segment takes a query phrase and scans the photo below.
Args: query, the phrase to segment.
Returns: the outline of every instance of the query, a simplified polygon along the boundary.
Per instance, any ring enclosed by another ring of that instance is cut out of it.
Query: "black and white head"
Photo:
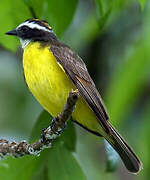
[[[32,41],[42,41],[47,42],[51,39],[56,39],[56,37],[52,30],[52,29],[49,25],[45,20],[33,19],[29,19],[19,25],[17,28],[6,33],[8,35],[13,35],[19,37],[22,47],[23,48],[24,48]]]

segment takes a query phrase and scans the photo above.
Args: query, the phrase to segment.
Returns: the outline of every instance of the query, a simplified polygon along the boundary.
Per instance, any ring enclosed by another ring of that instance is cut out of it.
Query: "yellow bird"
[[[10,31],[5,34],[10,35],[14,35],[19,37],[21,43],[24,50],[23,57],[23,67],[25,79],[29,89],[42,106],[46,110],[53,116],[56,116],[62,109],[65,103],[69,92],[73,89],[78,89],[80,96],[75,109],[72,115],[73,120],[86,129],[91,132],[99,136],[103,136],[118,153],[123,161],[126,167],[130,172],[135,173],[139,172],[141,170],[142,164],[138,158],[132,150],[120,135],[110,123],[108,115],[105,108],[104,104],[98,91],[92,79],[91,78],[85,65],[81,58],[66,45],[59,41],[46,21],[37,19],[29,19],[19,25],[15,30]]]

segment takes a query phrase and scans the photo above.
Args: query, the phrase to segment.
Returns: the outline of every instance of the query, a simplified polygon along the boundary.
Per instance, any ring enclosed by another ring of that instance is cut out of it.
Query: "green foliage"
[[[35,0],[23,0],[24,4],[27,6],[30,11],[33,18],[41,18],[43,14],[44,6],[44,5],[46,2],[46,0],[39,0],[41,1]]]
[[[114,172],[116,169],[118,165],[119,157],[119,156],[109,143],[105,140],[104,140],[107,157],[106,170],[108,172]]]
[[[23,2],[21,1],[13,0],[15,1],[7,0],[1,2],[0,10],[1,14],[0,19],[1,24],[3,24],[0,29],[0,42],[3,46],[12,50],[16,50],[19,44],[16,38],[12,37],[11,42],[9,37],[5,35],[5,31],[6,32],[15,28],[17,24],[23,21],[31,16],[29,9],[25,6]],[[23,9],[23,11],[20,10]],[[8,23],[5,23],[6,22]]]
[[[82,180],[86,179],[84,174],[72,151],[75,151],[75,132],[73,124],[70,122],[67,129],[66,130],[63,134],[55,143],[52,148],[48,150],[41,153],[40,157],[24,157],[19,159],[9,158],[5,160],[0,162],[0,166],[1,178],[2,176],[4,180],[7,173],[7,179],[10,180],[17,180],[15,179],[27,180],[31,179],[33,177],[41,176],[43,175],[49,179],[54,179],[54,180],[61,176],[61,179],[72,179],[72,176],[75,180],[76,179],[80,178]],[[49,126],[52,119],[52,117],[45,111],[43,111],[39,117],[32,131],[30,139],[31,142],[35,141],[40,138],[39,136],[39,132],[41,132],[43,128],[48,127],[48,124]],[[43,165],[43,161],[44,163],[46,158],[48,161],[47,160],[44,167]]]
[[[10,157],[5,160],[1,161],[0,164],[0,170],[1,178],[5,180],[14,180],[18,179],[23,180],[30,180],[34,175],[38,169],[39,165],[41,164],[43,159],[42,156],[40,158],[35,157],[31,157],[27,156],[29,157],[25,157],[18,159],[19,158],[15,159]]]
[[[39,136],[39,132],[42,132],[43,129],[48,127],[50,124],[53,117],[46,111],[42,111],[42,112],[36,122],[33,129],[32,130],[30,138],[30,141],[31,143],[39,139],[40,138]]]
[[[139,41],[135,47],[135,49],[131,52],[130,59],[128,56],[128,61],[125,60],[121,67],[119,65],[119,70],[115,72],[113,77],[112,78],[112,82],[109,88],[107,98],[113,100],[110,102],[109,100],[108,106],[111,118],[112,118],[113,124],[115,124],[119,125],[121,120],[124,120],[123,117],[125,118],[127,112],[130,112],[131,109],[138,99],[137,96],[141,93],[143,84],[145,83],[144,80],[145,79],[147,75],[146,71],[145,71],[147,66],[148,68],[150,64],[150,61],[148,57],[149,55],[149,46],[145,46],[143,43],[141,47],[141,41]],[[145,42],[146,41],[142,42],[145,43]],[[117,75],[120,74],[120,76]],[[120,111],[117,110],[121,109],[120,110]],[[117,120],[120,119],[120,121]]]
[[[144,10],[145,5],[146,1],[147,0],[138,0],[143,10]]]
[[[67,123],[67,127],[66,128],[68,129],[65,129],[60,139],[61,142],[59,142],[64,144],[64,145],[68,150],[73,152],[76,151],[76,137],[74,124],[70,121]]]
[[[18,47],[19,43],[16,38],[12,37],[10,42],[10,37],[4,35],[5,33],[6,32],[17,27],[19,24],[27,19],[34,17],[47,20],[51,25],[53,28],[55,33],[59,36],[61,36],[71,22],[72,19],[77,5],[77,0],[73,0],[71,1],[67,0],[61,1],[62,0],[57,1],[53,0],[40,0],[42,1],[34,0],[24,0],[20,1],[14,0],[15,1],[7,0],[6,1],[2,1],[0,9],[1,13],[0,21],[3,25],[0,29],[0,34],[1,38],[0,39],[0,43],[5,47],[11,50],[15,51]],[[3,8],[6,7],[8,8]]]
[[[78,0],[71,0],[73,1],[67,0],[57,0],[57,3],[56,0],[49,0],[51,1],[47,1],[47,8],[48,6],[46,13],[45,11],[45,16],[47,20],[51,23],[51,25],[54,29],[54,33],[55,31],[58,36],[62,35],[62,34],[66,29],[71,22],[72,19],[77,5]],[[62,8],[63,7],[65,8]]]
[[[81,14],[76,17],[77,23],[73,19],[78,4],[78,0],[40,0],[19,0],[21,1],[2,0],[0,8],[0,20],[1,24],[0,33],[0,42],[2,46],[13,51],[17,50],[19,42],[16,38],[6,36],[4,33],[16,27],[20,23],[29,18],[34,17],[47,20],[50,24],[58,36],[62,37],[67,28],[72,25],[71,33],[65,32],[64,40],[69,42],[68,44],[77,49],[84,47],[91,46],[90,50],[86,52],[85,59],[88,59],[89,55],[88,53],[93,51],[90,61],[92,61],[92,67],[99,66],[99,70],[96,77],[101,78],[99,72],[105,70],[104,79],[109,79],[107,90],[105,94],[105,98],[111,121],[115,126],[125,126],[124,133],[128,133],[131,130],[133,134],[130,139],[130,132],[127,139],[137,147],[137,151],[144,163],[144,173],[139,178],[149,178],[149,171],[150,163],[149,158],[150,146],[149,139],[150,133],[149,117],[150,115],[149,110],[150,106],[149,101],[144,105],[145,90],[149,84],[150,52],[149,54],[150,40],[149,36],[150,28],[149,18],[150,4],[146,5],[146,0],[137,0],[139,1],[129,0],[125,1],[119,0],[95,0],[95,7],[90,11],[86,12],[86,18],[82,20],[83,12],[88,10],[84,7],[89,1],[85,2]],[[83,132],[77,137],[73,123],[70,121],[61,137],[57,139],[52,148],[41,153],[40,157],[25,157],[17,159],[9,158],[0,162],[0,175],[1,179],[12,180],[21,179],[31,180],[79,179],[108,179],[107,173],[103,173],[103,161],[98,158],[104,155],[98,149],[98,153],[92,154],[83,153],[85,148],[95,153],[95,142],[93,136],[90,140],[89,136],[83,136]],[[34,107],[36,103],[26,103],[26,91],[22,93],[20,90],[23,87],[19,85],[18,77],[10,83],[5,77],[3,85],[1,82],[3,75],[0,68],[0,90],[4,89],[7,92],[12,82],[14,88],[12,94],[18,95],[18,100],[14,107],[24,103],[22,112],[26,112],[30,114],[39,112]],[[43,128],[49,126],[52,119],[51,115],[44,110],[35,123],[30,136],[30,143],[40,138],[40,134]],[[118,164],[118,160],[111,149],[107,155],[107,162],[106,166],[108,171],[114,171]],[[134,28],[129,24],[131,17],[139,7],[137,2],[139,2],[143,10],[140,15],[140,22],[134,24],[134,17],[132,21]],[[108,40],[105,36],[99,48],[98,43],[99,38],[103,37],[103,33],[110,37],[114,35],[117,42]],[[142,121],[139,122],[138,110],[137,105],[144,109],[141,116]],[[108,44],[106,53],[96,54],[105,45]],[[7,93],[1,107],[12,97]],[[116,179],[120,177],[117,173],[111,176],[109,179]],[[17,137],[22,137],[24,132],[24,127],[19,132]],[[5,67],[2,63],[3,69],[6,67],[8,73],[10,71],[8,63]],[[130,113],[132,113],[133,121],[124,121],[130,118]],[[123,24],[129,26],[126,34]],[[124,38],[127,46],[122,46]],[[111,68],[106,68],[105,63],[109,64]],[[10,112],[9,106],[6,105],[7,112]],[[9,119],[14,122],[15,115]],[[76,159],[82,159],[85,157],[85,161],[79,161]],[[96,61],[94,61],[98,55],[100,58]],[[76,152],[82,151],[82,156]],[[85,138],[82,143],[81,136]],[[133,11],[133,14],[130,15],[129,11]],[[1,115],[4,109],[0,109]],[[14,126],[18,125],[16,120]],[[28,127],[32,125],[28,122]],[[96,158],[91,158],[91,154]],[[120,31],[124,32],[120,35]],[[121,51],[125,48],[125,52]],[[20,112],[12,112],[15,114]],[[100,140],[98,138],[98,145]],[[139,102],[143,103],[142,106]],[[21,121],[19,117],[18,121]]]
[[[102,28],[106,26],[108,21],[112,23],[114,17],[115,19],[116,17],[116,13],[117,15],[118,11],[124,10],[123,9],[130,4],[134,0],[128,0],[124,1],[120,0],[111,0],[113,1],[105,0],[94,0],[96,1],[97,9],[97,14],[99,25],[100,30],[102,30]]]
[[[74,180],[78,179],[82,180],[86,180],[86,178],[84,174],[74,156],[68,149],[64,148],[64,145],[61,143],[57,144],[54,148],[52,148],[48,157],[48,173],[49,179],[57,180],[61,178],[63,180],[70,180],[70,179]]]

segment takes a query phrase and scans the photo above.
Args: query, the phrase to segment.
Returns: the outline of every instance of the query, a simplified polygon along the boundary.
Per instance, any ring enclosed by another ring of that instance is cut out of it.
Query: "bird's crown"
[[[43,20],[35,19],[27,19],[26,21],[20,24],[17,28],[17,29],[21,28],[20,29],[23,27],[27,27],[33,29],[37,29],[47,31],[52,31],[52,29],[49,25],[47,21]]]
[[[49,25],[47,21],[43,20],[35,19],[29,19],[19,25],[17,28],[6,33],[8,35],[13,35],[18,36],[21,42],[23,48],[32,41],[40,41],[49,42],[50,40],[57,39],[55,35],[52,30],[52,29]]]

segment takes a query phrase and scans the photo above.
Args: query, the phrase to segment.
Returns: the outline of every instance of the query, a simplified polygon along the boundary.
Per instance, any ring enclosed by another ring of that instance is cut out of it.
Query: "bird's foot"
[[[67,127],[67,123],[60,124],[59,121],[60,120],[56,117],[57,118],[53,118],[51,123],[49,127],[47,128],[42,129],[41,138],[41,142],[44,143],[48,140],[52,140],[55,139],[62,134]]]

